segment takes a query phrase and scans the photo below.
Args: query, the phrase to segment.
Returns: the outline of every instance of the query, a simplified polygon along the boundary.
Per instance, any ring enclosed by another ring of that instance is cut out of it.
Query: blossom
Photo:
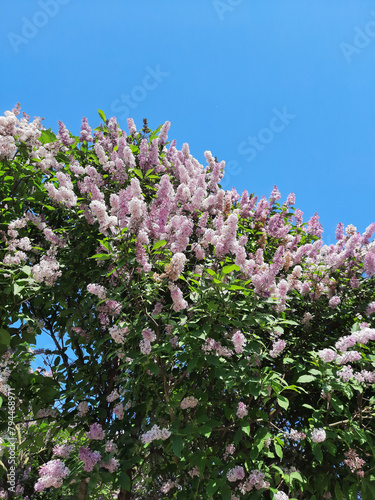
[[[334,308],[338,306],[339,305],[341,301],[340,297],[336,296],[333,296],[329,301],[329,306],[330,308]]]
[[[228,481],[233,482],[244,479],[245,475],[245,472],[242,466],[236,466],[228,471],[227,473],[227,477]]]
[[[87,290],[94,295],[98,296],[98,297],[100,300],[104,300],[106,297],[106,291],[105,287],[94,283],[90,283],[92,284],[87,285]]]
[[[55,445],[53,449],[53,455],[56,456],[63,458],[69,458],[69,457],[75,447],[72,445],[61,444],[63,445]]]
[[[237,411],[236,413],[238,417],[242,419],[243,418],[248,414],[248,410],[246,405],[243,402],[239,402],[238,405]]]
[[[337,355],[336,352],[331,349],[327,348],[319,351],[318,352],[318,356],[325,362],[331,362],[335,360]]]
[[[120,419],[118,420],[122,420],[124,416],[124,409],[122,404],[120,403],[116,405],[113,411],[115,415]]]
[[[99,461],[101,459],[101,455],[99,451],[95,451],[91,452],[89,448],[81,446],[79,450],[79,457],[84,463],[84,470],[87,472],[91,472],[95,466]]]
[[[279,491],[274,495],[274,500],[289,500],[289,497],[285,492]]]
[[[244,335],[239,331],[237,331],[233,334],[232,339],[231,339],[235,347],[235,352],[238,353],[238,354],[243,352],[243,349],[246,344],[246,340]]]
[[[58,460],[52,460],[48,462],[40,468],[39,473],[40,477],[35,485],[35,491],[40,492],[47,488],[53,487],[58,488],[62,486],[63,480],[65,478],[69,475],[70,471],[61,460],[57,459]]]
[[[152,342],[156,340],[156,335],[154,331],[148,328],[147,328],[142,331],[142,336],[144,340],[148,342]]]
[[[108,462],[101,461],[100,463],[101,467],[105,468],[110,471],[109,472],[113,473],[116,469],[118,469],[119,464],[118,460],[112,457]]]
[[[311,439],[313,442],[318,443],[325,441],[326,437],[326,433],[324,429],[322,428],[316,428],[318,429],[313,429],[311,433]]]
[[[118,392],[115,388],[106,398],[107,402],[112,402],[119,398],[120,397]]]
[[[297,441],[302,440],[306,438],[306,434],[304,432],[300,432],[294,429],[291,429],[287,435],[288,438],[293,441]]]
[[[272,348],[270,351],[270,356],[273,358],[275,358],[279,356],[279,354],[283,351],[286,346],[286,342],[283,340],[277,340],[279,341],[273,342]]]
[[[155,440],[159,440],[160,439],[165,440],[169,438],[171,434],[169,430],[165,428],[160,429],[158,425],[154,425],[151,429],[142,435],[141,436],[141,440],[143,444],[150,443]]]
[[[179,252],[174,254],[169,265],[165,266],[165,271],[166,273],[169,277],[171,281],[175,281],[178,279],[182,272],[186,261],[186,257],[184,253]]]
[[[363,476],[363,471],[361,470],[365,462],[363,459],[359,458],[358,454],[357,454],[355,449],[350,449],[344,453],[346,459],[344,459],[344,464],[348,466],[350,469],[351,473],[355,473],[360,476]]]
[[[99,423],[95,423],[90,426],[90,431],[87,433],[86,434],[89,439],[96,440],[100,440],[104,439],[105,435],[104,431],[103,431],[102,427]]]
[[[180,405],[182,409],[193,408],[198,404],[198,399],[192,396],[188,397],[187,397],[182,400]]]
[[[78,416],[81,417],[85,416],[87,413],[89,408],[88,407],[88,403],[84,401],[85,402],[80,402],[77,407],[78,411]]]

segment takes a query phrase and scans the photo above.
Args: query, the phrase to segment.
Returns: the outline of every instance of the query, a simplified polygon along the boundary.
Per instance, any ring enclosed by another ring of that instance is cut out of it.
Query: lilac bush
[[[176,141],[168,142],[169,121],[152,132],[145,121],[141,131],[128,119],[129,132],[121,130],[114,117],[108,120],[100,110],[102,124],[93,130],[85,117],[78,137],[70,133],[61,121],[57,135],[43,128],[41,118],[31,119],[17,107],[0,118],[1,214],[0,354],[2,403],[0,424],[3,432],[0,495],[7,495],[11,460],[7,405],[11,388],[17,393],[14,434],[17,438],[15,498],[140,499],[273,499],[374,498],[374,427],[375,342],[374,307],[375,246],[371,243],[375,222],[361,235],[354,226],[337,225],[337,244],[324,246],[318,214],[304,223],[302,211],[294,208],[295,195],[291,192],[284,203],[276,185],[269,198],[220,189],[225,165],[206,150],[207,167],[192,157],[186,142],[179,151]],[[43,350],[40,339],[49,336],[55,348]],[[30,364],[42,355],[45,364],[35,371]]]

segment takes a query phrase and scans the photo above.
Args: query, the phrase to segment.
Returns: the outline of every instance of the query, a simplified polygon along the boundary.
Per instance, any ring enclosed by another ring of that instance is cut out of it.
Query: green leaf
[[[155,250],[165,245],[166,245],[167,241],[165,240],[161,240],[159,241],[158,241],[153,245],[152,250]]]
[[[0,329],[0,343],[9,346],[10,344],[11,337],[10,334],[5,329],[1,328]]]
[[[308,383],[313,381],[317,378],[312,375],[303,375],[298,378],[297,383]]]
[[[211,496],[216,492],[219,487],[219,485],[217,482],[217,480],[212,480],[208,483],[207,490],[207,494]]]
[[[250,436],[250,425],[248,424],[243,424],[242,427],[243,432],[249,436]]]
[[[98,113],[100,117],[104,122],[105,124],[106,120],[105,113],[101,110],[99,108]]]
[[[234,264],[226,266],[224,266],[221,271],[225,275],[231,273],[233,271],[239,271],[240,269],[240,267]]]
[[[174,454],[179,458],[181,457],[181,452],[183,448],[184,444],[184,442],[182,436],[176,435],[173,438],[173,442],[172,446]]]
[[[231,500],[231,496],[232,496],[230,487],[226,484],[224,484],[221,489],[222,500]]]
[[[274,445],[275,451],[278,457],[282,460],[283,458],[283,454],[282,447],[276,442],[274,442]]]
[[[278,401],[279,406],[286,410],[288,409],[289,405],[289,401],[285,396],[281,395],[280,394],[277,398],[277,403]]]
[[[312,451],[315,457],[319,462],[320,463],[322,463],[323,459],[323,454],[320,445],[316,443],[312,443]]]
[[[198,429],[198,432],[203,435],[207,437],[209,437],[212,431],[212,427],[208,425],[204,425]]]
[[[131,489],[131,481],[129,477],[126,473],[122,473],[122,471],[119,476],[119,482],[122,488],[126,491],[130,491]]]
[[[143,174],[141,170],[140,169],[136,169],[135,167],[134,172],[135,174],[142,179],[143,179]]]
[[[112,255],[106,254],[96,254],[91,257],[90,258],[90,259],[105,260],[110,260],[112,257]]]

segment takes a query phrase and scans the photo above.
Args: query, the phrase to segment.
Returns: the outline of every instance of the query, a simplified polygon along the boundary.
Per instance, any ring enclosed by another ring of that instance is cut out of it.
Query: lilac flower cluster
[[[362,477],[364,476],[364,472],[362,469],[365,463],[365,461],[358,456],[355,449],[350,449],[343,454],[345,455],[344,464],[346,465],[350,468],[351,472],[351,473],[355,473],[359,476]]]
[[[159,426],[155,425],[151,428],[152,429],[141,435],[141,440],[143,444],[150,443],[155,440],[160,440],[158,439],[164,440],[168,439],[170,437],[171,433],[168,429],[164,428],[160,429]]]
[[[48,462],[40,468],[39,473],[40,477],[34,487],[36,492],[41,492],[48,488],[52,487],[57,488],[61,487],[65,478],[69,475],[70,471],[64,464],[61,460],[57,459],[58,460],[52,460]]]
[[[320,428],[316,428],[311,431],[311,440],[316,443],[319,443],[325,441],[326,437],[326,433],[324,429]]]
[[[79,456],[80,460],[84,463],[84,470],[87,472],[92,472],[92,471],[97,463],[101,460],[101,455],[99,451],[92,451],[88,448],[83,446],[81,446],[79,450]]]
[[[95,423],[90,426],[90,431],[87,433],[86,434],[88,438],[88,439],[97,440],[101,440],[105,438],[105,434],[104,431],[99,423]]]
[[[240,402],[239,401],[237,410],[236,415],[241,419],[248,415],[248,411],[247,406],[242,402]]]
[[[182,409],[192,408],[196,407],[198,403],[198,399],[192,396],[190,396],[185,398],[181,401],[180,405]]]

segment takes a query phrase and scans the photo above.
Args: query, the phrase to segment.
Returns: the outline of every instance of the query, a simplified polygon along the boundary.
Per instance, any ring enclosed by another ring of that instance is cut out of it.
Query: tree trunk
[[[88,486],[88,484],[86,481],[86,479],[82,479],[79,485],[78,493],[77,496],[77,500],[85,500],[86,498]]]
[[[131,492],[126,491],[123,489],[121,489],[119,494],[118,496],[118,500],[131,500]]]

